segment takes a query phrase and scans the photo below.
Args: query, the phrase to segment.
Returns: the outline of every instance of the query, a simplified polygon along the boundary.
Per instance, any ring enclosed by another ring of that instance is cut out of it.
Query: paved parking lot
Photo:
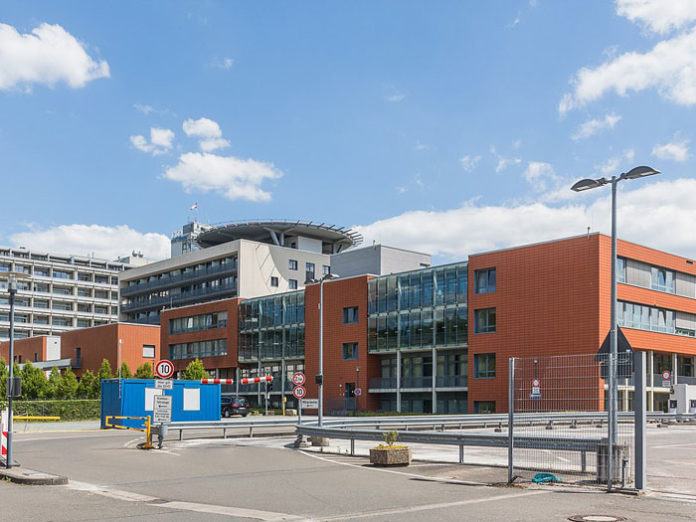
[[[440,520],[566,520],[569,515],[595,513],[625,516],[634,521],[654,520],[657,513],[671,520],[696,520],[696,496],[652,495],[641,497],[610,495],[584,488],[515,488],[486,486],[501,468],[417,462],[407,469],[380,471],[366,464],[368,459],[297,451],[289,448],[294,436],[170,441],[163,451],[141,451],[134,447],[143,438],[131,432],[78,431],[16,434],[15,456],[24,466],[66,475],[72,480],[68,486],[41,487],[38,496],[36,487],[0,483],[4,519],[13,520],[96,520],[128,518],[138,520],[346,520],[421,520],[425,517]],[[694,453],[691,441],[696,429],[672,426],[653,436],[664,455]],[[665,470],[676,468],[665,463]]]

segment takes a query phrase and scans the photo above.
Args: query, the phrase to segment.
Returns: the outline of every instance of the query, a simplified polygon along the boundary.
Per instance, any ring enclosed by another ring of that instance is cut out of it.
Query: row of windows
[[[304,357],[305,347],[305,331],[304,326],[288,326],[275,329],[240,332],[239,337],[239,361],[255,361],[259,359],[275,359]]]
[[[663,292],[696,298],[696,276],[633,260],[619,257],[617,260],[617,281],[647,288]]]
[[[304,322],[304,292],[291,292],[267,297],[251,299],[242,302],[239,306],[239,327],[241,331],[255,329],[295,324],[300,324]]]
[[[105,290],[82,287],[78,287],[51,285],[44,283],[34,282],[33,284],[27,281],[17,281],[17,291],[31,291],[39,293],[52,293],[56,295],[61,295],[72,296],[76,295],[80,297],[93,297],[99,299],[103,299],[118,300],[118,293]],[[0,280],[0,290],[8,290],[8,280]]]
[[[169,320],[169,334],[177,334],[187,332],[195,332],[205,330],[220,328],[225,328],[227,325],[227,311],[223,312],[216,312],[186,317],[177,318]]]
[[[13,271],[17,273],[21,273],[38,277],[51,277],[59,279],[76,280],[86,282],[93,282],[101,284],[107,284],[118,285],[118,277],[101,274],[78,272],[76,278],[75,272],[58,269],[51,269],[48,267],[42,267],[36,266],[32,269],[30,266],[20,265],[14,265],[14,271],[9,263],[0,263],[0,272],[8,272]]]
[[[189,343],[173,344],[169,345],[169,356],[170,360],[190,359],[227,355],[227,339],[214,339],[216,340],[201,341]]]
[[[625,302],[618,302],[617,313],[617,321],[620,326],[663,333],[666,333],[696,337],[696,315],[643,305]]]
[[[189,266],[163,273],[158,274],[154,274],[148,277],[129,281],[127,286],[145,285],[149,283],[159,282],[164,283],[177,280],[184,278],[201,276],[210,273],[214,273],[221,270],[229,270],[236,269],[237,265],[237,261],[235,257],[227,257],[210,261]]]
[[[34,300],[33,305],[34,309],[48,310],[49,309],[60,311],[75,311],[85,313],[91,313],[107,315],[114,315],[118,314],[118,308],[115,306],[110,307],[105,305],[96,305],[85,303],[76,303],[58,301],[54,301],[49,305],[49,301]],[[15,302],[16,306],[26,307],[30,306],[28,301],[23,301],[20,303]],[[15,314],[15,318],[27,315],[20,312]],[[0,299],[0,304],[8,304],[8,300]]]
[[[227,277],[205,281],[198,283],[182,286],[178,288],[158,290],[145,294],[141,294],[134,298],[128,298],[124,300],[124,305],[143,305],[148,306],[166,305],[182,299],[188,299],[198,296],[205,296],[209,294],[226,293],[231,293],[236,289],[237,279],[234,275]]]
[[[444,353],[439,353],[436,358],[437,364],[437,386],[465,386],[465,379],[468,373],[468,363],[466,351],[449,351]],[[427,387],[432,385],[432,355],[408,354],[401,357],[400,379],[402,387]],[[396,387],[396,378],[398,373],[396,357],[384,357],[381,361],[381,378],[388,380],[389,387]]]
[[[462,344],[467,343],[468,327],[467,308],[466,305],[444,309],[392,313],[387,315],[368,317],[368,351],[371,353],[376,351],[391,350],[398,348],[413,348],[425,346],[442,346]]]
[[[429,307],[467,302],[467,263],[434,268],[408,273],[379,277],[368,281],[368,314],[372,314]]]

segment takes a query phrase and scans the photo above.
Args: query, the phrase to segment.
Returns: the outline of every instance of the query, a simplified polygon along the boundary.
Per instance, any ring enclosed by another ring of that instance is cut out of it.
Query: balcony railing
[[[209,288],[200,289],[192,292],[188,292],[170,296],[159,297],[141,301],[137,301],[125,304],[121,306],[121,312],[129,312],[140,309],[146,309],[159,307],[169,305],[180,304],[194,299],[200,296],[215,296],[219,294],[224,294],[236,291],[236,283],[231,283]]]
[[[237,270],[237,262],[223,265],[217,267],[183,273],[173,277],[166,277],[155,280],[123,287],[120,290],[120,295],[124,297],[137,294],[155,288],[159,288],[164,289],[168,287],[177,286],[178,283],[195,281],[197,279],[202,279],[212,275],[222,275],[228,273],[235,273]]]

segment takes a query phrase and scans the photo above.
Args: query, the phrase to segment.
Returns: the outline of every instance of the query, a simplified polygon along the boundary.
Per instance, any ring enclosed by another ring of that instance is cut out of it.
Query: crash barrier
[[[459,463],[464,464],[464,450],[466,446],[508,448],[508,435],[504,433],[493,433],[487,434],[452,432],[422,431],[399,431],[397,441],[425,444],[454,445],[459,447]],[[581,456],[581,473],[587,473],[587,453],[593,453],[597,455],[597,462],[601,461],[602,452],[606,452],[607,439],[600,437],[581,437],[557,436],[553,438],[534,436],[516,435],[514,438],[516,447],[542,450],[579,452]],[[329,438],[350,440],[350,455],[355,456],[355,440],[382,441],[387,430],[372,430],[356,429],[350,426],[342,427],[319,427],[315,425],[297,425],[297,435],[318,438]],[[601,480],[605,469],[600,464],[597,468],[597,480]]]
[[[500,429],[507,424],[508,414],[465,414],[460,415],[392,416],[360,418],[353,417],[345,418],[323,418],[323,425],[338,428],[344,427],[359,428],[418,430],[444,431],[450,429],[493,428]],[[261,418],[254,420],[230,419],[215,421],[198,421],[176,422],[168,424],[168,430],[179,431],[179,440],[183,440],[183,432],[193,430],[221,430],[225,438],[229,429],[249,429],[248,437],[253,437],[254,428],[290,426],[297,426],[298,418],[280,418]],[[549,419],[553,420],[551,427],[566,425],[570,427],[584,423],[598,425],[605,424],[607,420],[607,412],[551,413],[541,419],[533,414],[516,414],[516,425],[549,425]],[[671,423],[696,421],[696,414],[681,414],[653,413],[648,415],[649,420],[666,425]],[[622,422],[633,422],[633,413],[621,413],[618,418]],[[316,421],[308,420],[306,425],[314,425]]]
[[[273,382],[273,376],[267,376],[263,377],[244,378],[240,379],[240,384],[244,385],[251,384],[261,383],[266,382]],[[235,383],[234,379],[224,379],[214,378],[210,379],[206,378],[207,379],[201,379],[201,384],[225,384],[230,385]]]
[[[141,449],[153,449],[152,440],[151,417],[149,416],[142,417],[126,416],[105,416],[105,426],[109,428],[129,430],[143,432],[145,433],[145,442],[137,447]],[[110,419],[115,420],[143,420],[144,422],[142,427],[134,427],[121,425],[110,422]]]

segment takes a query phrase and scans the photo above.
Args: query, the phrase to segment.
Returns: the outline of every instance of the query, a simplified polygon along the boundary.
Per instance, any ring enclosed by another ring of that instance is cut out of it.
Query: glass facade
[[[638,304],[625,302],[617,302],[617,321],[619,326],[656,332],[680,335],[692,337],[696,337],[696,315],[660,308]]]
[[[436,346],[461,346],[467,343],[468,329],[467,306],[467,263],[456,264],[375,278],[369,281],[368,294],[368,352],[375,353],[400,349],[414,349]]]
[[[252,299],[243,301],[239,307],[239,358],[240,362],[258,361],[259,357],[263,359],[304,358],[305,340],[304,309],[304,291],[299,291]]]

